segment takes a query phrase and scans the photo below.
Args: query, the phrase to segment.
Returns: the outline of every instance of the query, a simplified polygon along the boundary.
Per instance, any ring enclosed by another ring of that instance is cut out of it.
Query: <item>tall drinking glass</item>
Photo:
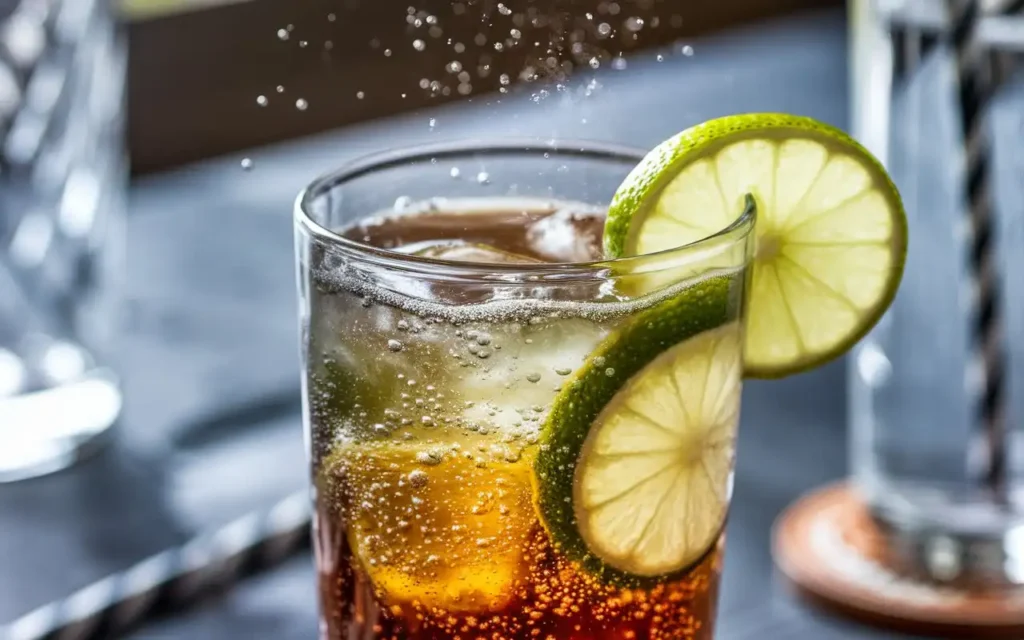
[[[601,260],[602,215],[617,187],[642,157],[638,152],[592,143],[539,143],[512,141],[418,148],[363,160],[315,181],[299,198],[296,209],[305,417],[316,511],[314,530],[323,638],[576,638],[712,638],[738,423],[746,280],[753,247],[754,208],[738,211],[735,223],[706,240],[653,255],[612,261]]]

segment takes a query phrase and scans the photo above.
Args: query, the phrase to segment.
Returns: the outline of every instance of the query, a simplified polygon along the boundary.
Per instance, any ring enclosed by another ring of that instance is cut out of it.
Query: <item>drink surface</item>
[[[578,563],[545,527],[536,503],[538,456],[542,456],[542,431],[563,386],[601,344],[654,303],[625,296],[599,278],[550,291],[521,285],[488,284],[482,291],[444,281],[375,283],[370,275],[345,276],[324,256],[312,258],[313,287],[307,344],[307,391],[317,497],[316,542],[324,638],[437,639],[711,639],[723,541],[719,535],[683,570],[635,584],[624,584]],[[369,219],[342,231],[346,237],[378,247],[438,258],[502,263],[577,262],[599,259],[604,216],[596,211],[495,200],[484,206],[456,206],[398,217]]]

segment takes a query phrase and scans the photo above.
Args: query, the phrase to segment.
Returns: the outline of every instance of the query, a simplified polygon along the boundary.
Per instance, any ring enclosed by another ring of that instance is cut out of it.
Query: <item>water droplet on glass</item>
[[[413,41],[413,48],[418,51],[425,51],[425,42],[421,39],[417,39]]]
[[[277,31],[277,36],[279,40],[286,41],[288,40],[290,36],[288,30],[282,28]]]
[[[240,163],[241,169],[248,171],[252,169],[254,165],[253,161],[249,158],[243,158]]]
[[[298,110],[303,111],[308,110],[308,102],[304,99],[301,98],[296,101],[295,105]]]
[[[684,45],[681,49],[681,53],[685,56],[690,57],[694,55],[694,50],[692,46],[688,45]]]
[[[387,345],[389,350],[393,352],[400,352],[404,347],[403,343],[399,341],[394,339],[389,339]]]
[[[452,178],[459,178],[461,173],[459,168],[457,167],[452,167],[449,173]]]
[[[565,376],[569,375],[572,371],[572,369],[563,367],[561,368],[557,368],[555,369],[555,373],[561,376]]]
[[[269,102],[268,98],[264,95],[261,95],[256,98],[256,101],[259,106],[263,107],[267,106]]]
[[[489,184],[490,180],[489,173],[482,171],[477,174],[476,180],[480,184]]]
[[[530,383],[536,383],[540,381],[541,377],[539,373],[534,372],[527,375],[526,378]]]

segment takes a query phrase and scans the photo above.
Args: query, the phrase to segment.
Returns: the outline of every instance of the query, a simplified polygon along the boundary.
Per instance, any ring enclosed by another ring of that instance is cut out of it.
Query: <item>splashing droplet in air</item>
[[[307,110],[309,105],[305,99],[300,98],[296,101],[295,105],[298,110],[303,111]]]
[[[413,41],[413,48],[418,51],[425,51],[425,42],[421,39],[417,39]]]
[[[269,102],[268,98],[264,95],[261,95],[257,97],[256,101],[259,106],[263,107],[267,106]]]
[[[246,171],[250,171],[253,168],[254,164],[251,158],[243,158],[240,163],[241,168]]]

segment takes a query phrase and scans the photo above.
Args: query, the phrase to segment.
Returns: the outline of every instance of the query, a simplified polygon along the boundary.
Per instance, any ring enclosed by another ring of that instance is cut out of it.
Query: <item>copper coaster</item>
[[[864,505],[844,483],[825,487],[800,499],[786,510],[775,524],[773,534],[773,555],[778,568],[800,595],[817,605],[868,623],[917,634],[978,640],[985,638],[1024,638],[1024,590],[976,593],[930,584],[897,573],[885,564],[885,540]]]

